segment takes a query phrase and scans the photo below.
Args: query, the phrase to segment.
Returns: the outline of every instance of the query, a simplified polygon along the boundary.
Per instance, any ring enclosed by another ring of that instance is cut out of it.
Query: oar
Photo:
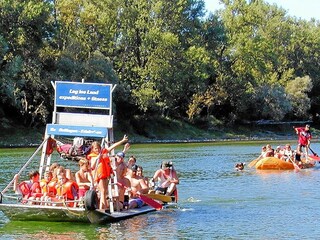
[[[295,170],[299,171],[302,169],[290,158],[289,158],[293,165]]]
[[[164,208],[163,207],[162,204],[161,204],[150,198],[145,195],[140,194],[139,196],[143,202],[144,202],[150,206],[156,209],[156,210],[160,210]],[[120,183],[116,183],[120,186],[124,187],[125,189],[129,188]]]
[[[140,194],[140,197],[142,201],[143,201],[150,206],[156,209],[156,210],[160,210],[164,208],[163,207],[162,204],[161,204],[150,198],[144,195]]]
[[[169,196],[161,194],[149,193],[150,194],[145,194],[145,196],[149,197],[149,198],[158,200],[164,202],[172,202],[172,196]]]
[[[250,168],[256,165],[256,163],[261,159],[259,158],[256,159],[252,161],[248,164],[248,168],[249,166]]]
[[[316,154],[309,146],[309,148],[313,154],[314,156],[318,156],[317,152]]]

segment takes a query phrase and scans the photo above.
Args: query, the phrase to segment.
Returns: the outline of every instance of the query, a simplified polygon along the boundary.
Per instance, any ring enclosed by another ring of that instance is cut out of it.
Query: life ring
[[[94,210],[98,208],[98,198],[97,193],[93,190],[88,190],[85,195],[84,201],[85,209],[88,210]]]

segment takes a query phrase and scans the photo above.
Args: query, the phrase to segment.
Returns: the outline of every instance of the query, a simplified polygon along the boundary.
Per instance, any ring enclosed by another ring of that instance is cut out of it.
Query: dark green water
[[[152,176],[163,160],[173,161],[180,178],[179,193],[179,208],[155,212],[114,223],[100,226],[87,224],[35,222],[10,222],[0,211],[0,239],[318,239],[320,235],[320,230],[318,230],[320,209],[320,174],[319,167],[298,172],[291,171],[275,172],[258,172],[253,169],[246,168],[242,173],[234,170],[235,163],[242,161],[248,163],[258,156],[262,143],[226,143],[142,144],[132,146],[127,157],[134,154],[137,158],[137,163],[143,166],[146,176]],[[0,190],[4,188],[13,176],[29,158],[35,149],[0,149]],[[79,168],[75,162],[64,162],[69,167],[75,171]],[[313,143],[313,150],[320,152],[320,143]],[[29,168],[38,168],[36,162]],[[59,159],[57,154],[55,160]]]

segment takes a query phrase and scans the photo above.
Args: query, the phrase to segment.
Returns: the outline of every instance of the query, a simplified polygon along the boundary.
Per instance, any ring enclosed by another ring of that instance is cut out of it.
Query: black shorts
[[[162,193],[160,194],[166,194],[168,188],[167,187],[165,188],[157,187],[155,191],[158,191]]]

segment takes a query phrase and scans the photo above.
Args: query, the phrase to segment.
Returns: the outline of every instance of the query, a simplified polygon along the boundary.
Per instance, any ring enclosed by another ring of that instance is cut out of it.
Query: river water
[[[172,161],[178,173],[180,181],[179,188],[179,200],[178,207],[150,213],[114,223],[103,225],[64,223],[32,222],[17,222],[9,221],[0,211],[0,239],[147,239],[316,239],[320,238],[319,218],[320,210],[320,195],[319,191],[320,181],[320,164],[313,169],[307,169],[299,172],[291,171],[258,171],[246,167],[244,171],[240,172],[235,171],[234,166],[237,162],[244,162],[248,163],[259,155],[261,146],[266,143],[223,142],[216,143],[149,144],[137,144],[132,146],[127,157],[134,154],[137,158],[137,164],[143,166],[145,175],[151,177],[158,168],[163,160]],[[19,170],[32,154],[35,149],[0,149],[0,190],[5,187],[15,172]],[[76,171],[78,167],[75,162],[65,161],[65,165]],[[320,151],[320,143],[313,143],[312,147],[314,151]],[[285,145],[283,143],[273,143],[273,145]],[[291,142],[294,148],[296,142]],[[35,162],[32,167],[37,168]]]

